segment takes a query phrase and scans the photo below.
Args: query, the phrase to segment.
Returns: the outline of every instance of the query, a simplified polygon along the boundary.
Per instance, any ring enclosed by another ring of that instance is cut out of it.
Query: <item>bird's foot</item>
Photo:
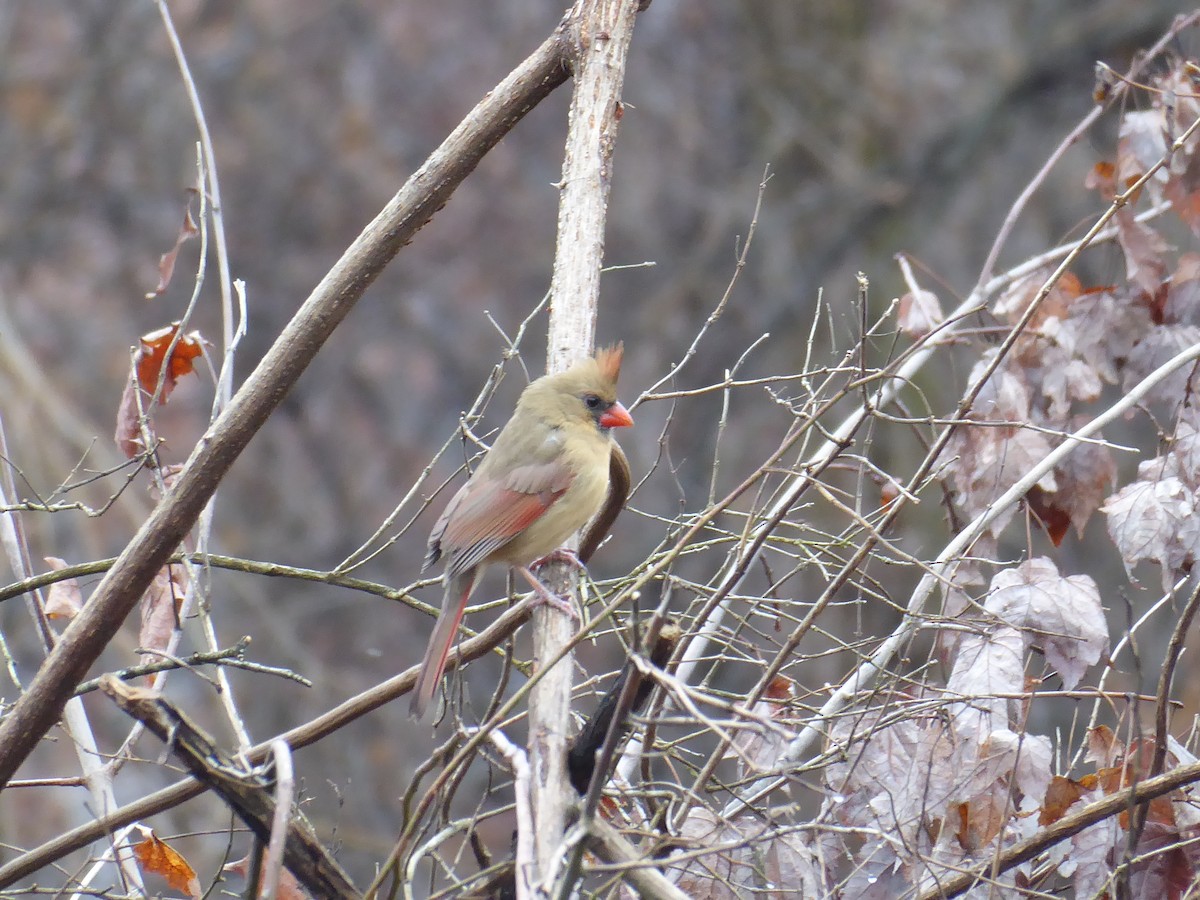
[[[563,563],[572,567],[581,572],[587,572],[586,567],[580,559],[575,551],[565,547],[561,547],[533,562],[530,566],[530,570],[536,570],[553,563]]]
[[[532,572],[529,568],[522,567],[519,570],[534,590],[535,602],[539,602],[552,607],[567,615],[575,621],[580,621],[580,616],[570,599],[556,594],[544,585]]]

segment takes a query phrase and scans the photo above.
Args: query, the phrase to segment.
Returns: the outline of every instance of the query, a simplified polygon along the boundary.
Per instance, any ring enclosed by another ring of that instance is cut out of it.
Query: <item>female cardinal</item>
[[[624,346],[617,343],[561,373],[538,378],[522,391],[516,409],[476,471],[455,495],[431,532],[424,569],[445,559],[443,605],[427,648],[413,695],[411,712],[422,718],[439,683],[463,612],[482,567],[496,563],[517,569],[544,599],[555,599],[530,571],[529,564],[551,553],[592,518],[605,500],[614,445],[610,429],[633,425],[632,417],[616,397],[616,387]]]

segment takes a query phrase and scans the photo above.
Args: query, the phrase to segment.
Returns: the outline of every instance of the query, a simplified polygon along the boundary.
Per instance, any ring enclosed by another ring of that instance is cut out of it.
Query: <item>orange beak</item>
[[[625,407],[617,400],[611,407],[600,416],[599,423],[603,428],[628,427],[634,425],[633,420]]]

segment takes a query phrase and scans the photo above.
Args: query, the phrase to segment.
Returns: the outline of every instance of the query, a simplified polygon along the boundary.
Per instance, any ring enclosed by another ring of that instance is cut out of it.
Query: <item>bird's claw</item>
[[[520,568],[521,572],[533,589],[535,601],[547,605],[560,611],[572,618],[576,622],[580,621],[579,614],[570,600],[554,593],[541,582],[532,572],[529,568]]]
[[[556,595],[543,587],[541,592],[535,591],[536,602],[549,606],[563,613],[576,622],[580,622],[580,616],[573,603],[567,598]]]
[[[575,551],[566,547],[561,547],[533,562],[530,567],[532,571],[553,563],[562,563],[575,568],[581,572],[587,572],[586,567],[580,559]]]

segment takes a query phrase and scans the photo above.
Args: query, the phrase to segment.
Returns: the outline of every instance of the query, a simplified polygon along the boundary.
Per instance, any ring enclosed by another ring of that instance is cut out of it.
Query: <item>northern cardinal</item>
[[[615,448],[610,429],[633,425],[632,417],[615,395],[624,346],[617,343],[561,373],[540,377],[525,388],[512,415],[475,472],[455,495],[431,532],[423,570],[444,559],[444,602],[429,642],[412,698],[411,715],[422,718],[438,686],[466,604],[483,567],[500,563],[521,573],[544,600],[557,601],[532,573],[529,565],[553,552],[596,514],[605,500]]]

